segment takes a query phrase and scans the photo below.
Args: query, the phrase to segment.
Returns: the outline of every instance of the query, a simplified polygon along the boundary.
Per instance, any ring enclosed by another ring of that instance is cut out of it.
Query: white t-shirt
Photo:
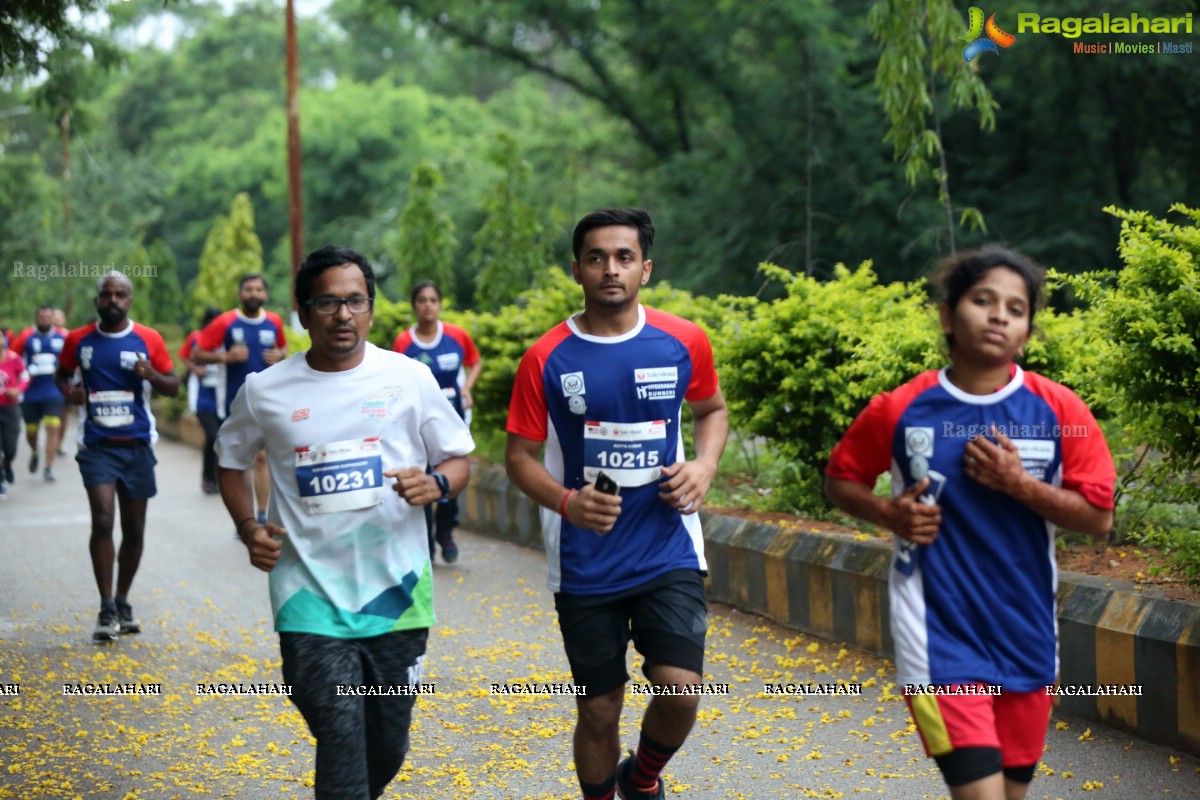
[[[349,371],[323,372],[312,369],[301,352],[259,373],[250,374],[220,431],[217,446],[220,467],[249,470],[257,451],[266,448],[271,480],[269,520],[287,529],[280,558],[269,577],[276,630],[349,638],[375,636],[395,630],[429,627],[434,621],[431,569],[423,507],[410,506],[381,474],[390,469],[440,463],[475,449],[470,433],[426,366],[407,357],[367,344],[363,362]]]

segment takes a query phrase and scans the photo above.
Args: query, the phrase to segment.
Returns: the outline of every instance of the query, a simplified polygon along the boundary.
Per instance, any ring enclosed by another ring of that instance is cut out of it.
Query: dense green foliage
[[[200,261],[199,274],[191,294],[193,319],[198,322],[207,307],[212,306],[226,311],[238,304],[238,282],[242,275],[262,272],[262,246],[255,229],[253,208],[248,194],[240,193],[233,199],[229,215],[217,218],[208,234]]]
[[[441,196],[445,179],[436,164],[427,161],[421,163],[413,173],[409,189],[409,197],[399,220],[399,239],[395,254],[396,270],[392,288],[398,298],[408,297],[413,285],[423,280],[432,280],[438,284],[444,298],[453,298],[454,286],[453,258],[457,243],[453,221],[442,206]]]
[[[926,307],[923,288],[918,284],[880,284],[869,262],[852,271],[838,264],[834,279],[823,283],[767,264],[761,268],[766,275],[785,284],[786,296],[769,303],[761,303],[739,331],[727,333],[719,349],[724,390],[735,430],[768,438],[771,448],[793,465],[785,485],[778,486],[774,502],[809,512],[824,511],[825,503],[820,486],[821,472],[835,442],[870,397],[940,363],[939,350],[940,332]]]

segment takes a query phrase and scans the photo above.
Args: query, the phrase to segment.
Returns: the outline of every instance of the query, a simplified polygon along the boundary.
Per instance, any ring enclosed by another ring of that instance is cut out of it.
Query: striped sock
[[[652,792],[657,789],[659,776],[671,758],[680,747],[668,747],[650,738],[643,730],[640,734],[639,742],[630,779],[631,783],[635,789],[644,792]]]

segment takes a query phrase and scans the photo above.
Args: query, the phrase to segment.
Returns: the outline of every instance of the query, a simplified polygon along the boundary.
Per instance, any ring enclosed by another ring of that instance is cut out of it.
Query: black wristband
[[[241,529],[246,521],[256,521],[256,517],[252,515],[244,518],[236,524],[236,528],[239,538],[241,537]]]
[[[438,472],[434,472],[430,474],[433,477],[441,492],[441,499],[446,499],[450,496],[451,488],[448,478],[443,474]]]

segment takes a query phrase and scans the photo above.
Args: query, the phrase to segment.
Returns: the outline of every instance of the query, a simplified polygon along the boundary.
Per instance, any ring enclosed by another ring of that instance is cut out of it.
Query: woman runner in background
[[[470,411],[473,406],[472,390],[483,366],[476,347],[466,330],[454,324],[440,321],[439,317],[442,305],[442,292],[434,281],[424,281],[412,287],[410,298],[417,323],[395,337],[393,350],[425,363],[432,371],[447,398],[469,426],[471,419]],[[431,557],[435,555],[435,541],[441,548],[444,561],[451,564],[458,559],[458,549],[452,533],[458,522],[458,503],[456,497],[437,502],[435,512],[426,507]]]

